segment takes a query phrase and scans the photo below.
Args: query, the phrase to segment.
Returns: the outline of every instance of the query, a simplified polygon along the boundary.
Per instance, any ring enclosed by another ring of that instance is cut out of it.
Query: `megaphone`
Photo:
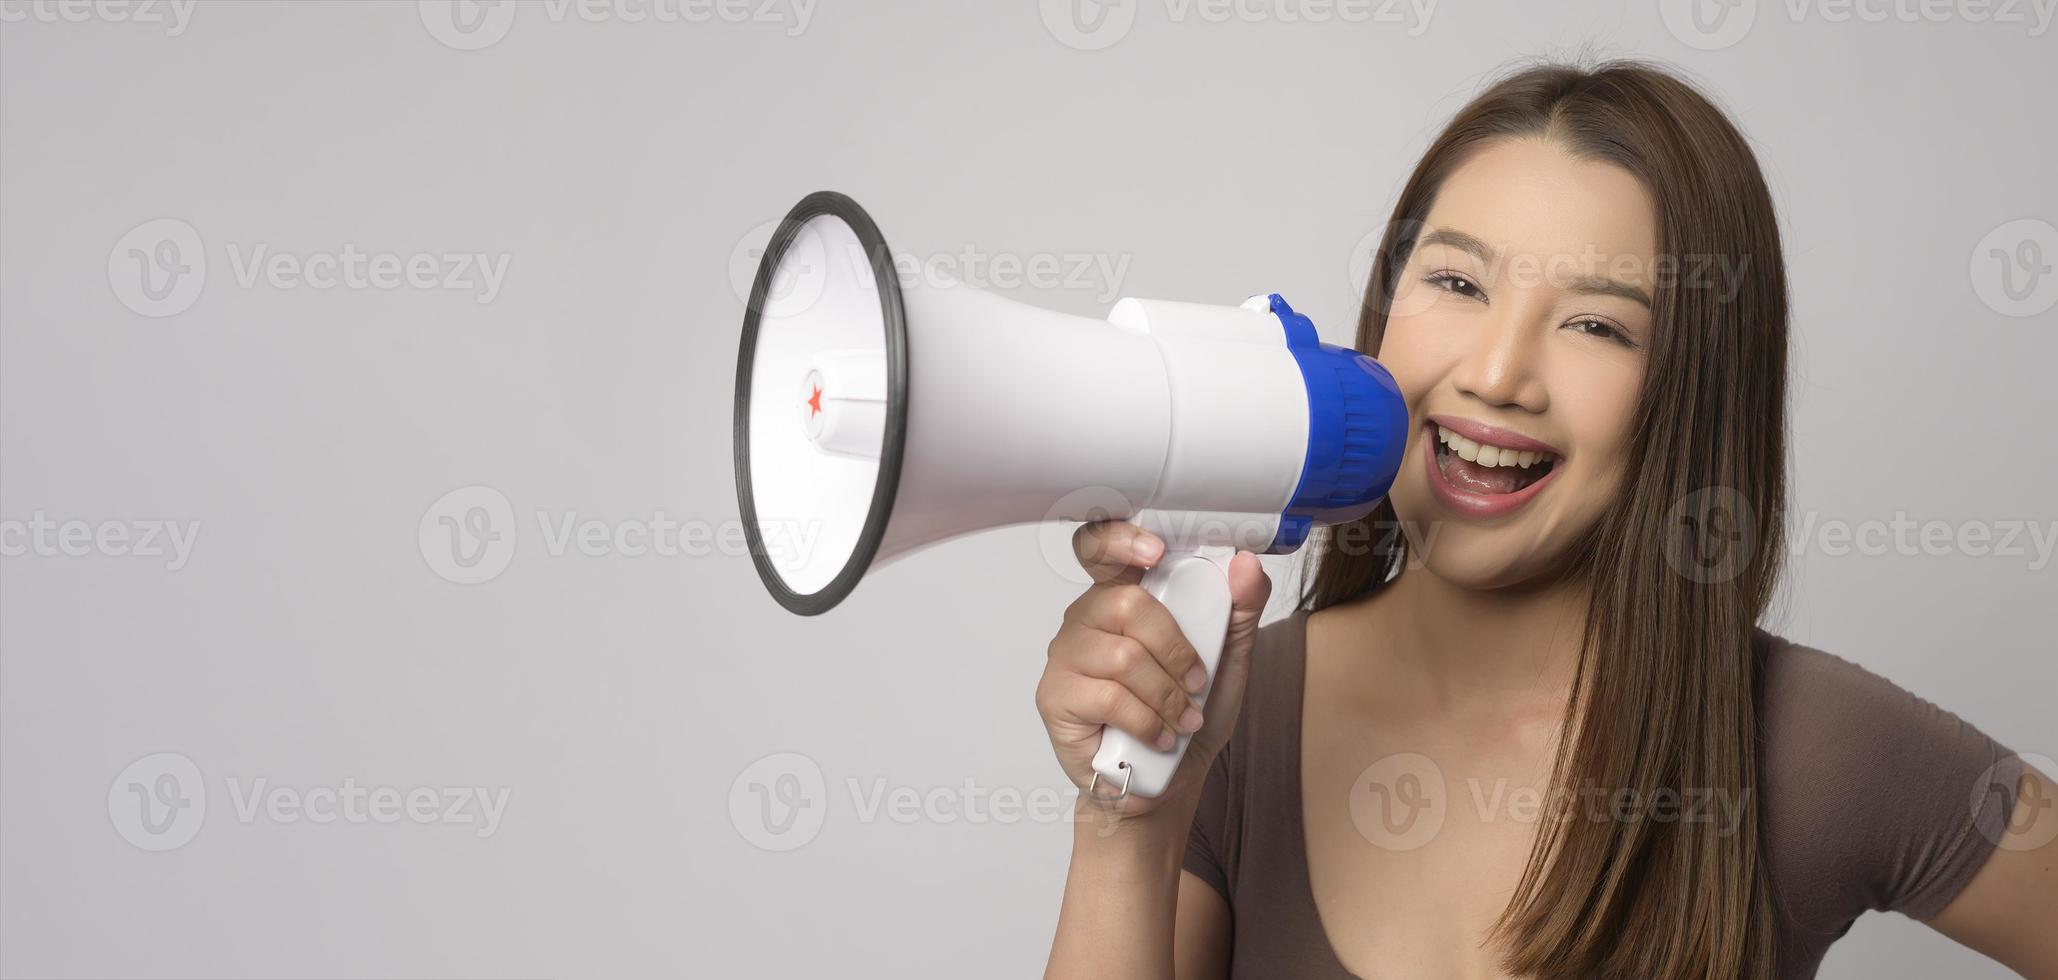
[[[1358,520],[1385,497],[1405,451],[1408,423],[1404,399],[1387,371],[1364,354],[1321,342],[1313,325],[1277,295],[1259,295],[1236,307],[1122,298],[1103,320],[1046,311],[919,271],[903,277],[877,225],[851,197],[825,190],[805,197],[781,221],[764,250],[748,300],[737,367],[733,433],[737,492],[749,550],[764,585],[780,606],[800,615],[822,614],[846,598],[868,571],[945,539],[988,528],[1048,520],[1127,519],[1163,538],[1167,551],[1141,584],[1167,606],[1213,680],[1231,610],[1226,570],[1237,549],[1282,555],[1298,549],[1315,525]],[[1189,743],[1185,736],[1164,752],[1113,728],[1104,731],[1088,793],[1104,778],[1116,794],[1162,795]]]

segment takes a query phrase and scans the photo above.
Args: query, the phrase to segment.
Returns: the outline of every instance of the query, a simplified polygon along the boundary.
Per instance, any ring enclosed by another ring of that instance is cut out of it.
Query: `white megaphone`
[[[739,501],[750,552],[766,587],[784,608],[806,616],[825,612],[846,597],[869,569],[941,540],[981,529],[1046,520],[1127,519],[1162,537],[1168,550],[1142,584],[1168,607],[1213,679],[1231,609],[1226,570],[1236,549],[1277,554],[1297,550],[1314,525],[1362,518],[1386,494],[1400,465],[1408,432],[1406,406],[1391,376],[1369,356],[1320,342],[1313,325],[1274,294],[1229,307],[1122,298],[1104,321],[1043,310],[921,274],[902,278],[875,222],[847,195],[820,191],[803,199],[780,223],[764,251],[748,303],[736,376],[734,449]],[[1167,752],[1108,728],[1093,762],[1096,775],[1127,793],[1161,796],[1188,744],[1184,736]],[[787,547],[793,528],[812,533],[810,549]]]

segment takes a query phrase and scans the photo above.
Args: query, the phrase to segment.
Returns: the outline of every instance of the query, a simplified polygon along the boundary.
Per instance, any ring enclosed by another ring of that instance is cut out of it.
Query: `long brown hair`
[[[1549,64],[1509,73],[1463,108],[1429,148],[1400,195],[1371,270],[1356,345],[1376,357],[1399,276],[1443,180],[1481,147],[1511,137],[1546,137],[1580,156],[1620,166],[1641,179],[1656,207],[1659,258],[1678,264],[1655,282],[1654,323],[1621,495],[1581,546],[1571,571],[1591,586],[1583,648],[1572,691],[1577,724],[1566,724],[1554,758],[1558,800],[1595,786],[1647,802],[1691,790],[1722,795],[1741,811],[1738,823],[1635,819],[1545,821],[1513,898],[1495,929],[1513,973],[1553,977],[1766,977],[1774,967],[1772,911],[1758,840],[1754,630],[1777,580],[1785,520],[1785,391],[1788,307],[1783,260],[1771,197],[1748,143],[1719,108],[1668,70],[1617,60],[1589,68]],[[1388,502],[1358,525],[1332,529],[1320,539],[1301,601],[1310,610],[1368,595],[1400,573],[1408,542]],[[1370,549],[1338,547],[1339,541],[1378,542]]]

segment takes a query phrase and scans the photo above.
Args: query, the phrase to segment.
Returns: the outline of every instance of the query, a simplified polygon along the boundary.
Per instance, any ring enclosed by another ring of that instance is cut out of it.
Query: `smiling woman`
[[[1665,789],[1705,788],[1739,800],[1758,780],[1752,632],[1776,580],[1783,512],[1787,294],[1773,205],[1747,143],[1715,106],[1667,73],[1623,64],[1589,73],[1548,67],[1510,77],[1463,110],[1426,154],[1396,207],[1394,228],[1427,227],[1420,239],[1385,242],[1358,339],[1410,383],[1415,415],[1489,443],[1513,430],[1541,433],[1562,458],[1549,481],[1512,494],[1484,491],[1437,463],[1436,440],[1425,438],[1426,470],[1397,484],[1382,516],[1442,530],[1422,560],[1454,591],[1486,594],[1543,583],[1577,583],[1562,603],[1583,621],[1552,770],[1558,787],[1592,785],[1647,798]],[[1538,827],[1523,871],[1493,928],[1512,973],[1696,976],[1765,975],[1774,957],[1770,894],[1761,881],[1757,813],[1744,806],[1740,834],[1705,824],[1560,821]],[[1357,556],[1325,554],[1309,590],[1315,610],[1377,592],[1396,554]],[[1721,256],[1758,272],[1728,299],[1660,273],[1688,255]],[[1706,556],[1698,525],[1724,514],[1674,515],[1674,503],[1708,487],[1726,488],[1718,502],[1757,516]],[[1684,576],[1671,567],[1684,555],[1725,563],[1722,576]],[[1513,267],[1561,269],[1577,255],[1576,278],[1513,274]]]
[[[1503,964],[1515,976],[1811,976],[1825,946],[1867,905],[1834,905],[1843,883],[1798,878],[1850,830],[1812,816],[1836,811],[1827,751],[1797,735],[1791,705],[1856,703],[1875,709],[1842,719],[1844,730],[1876,730],[1882,742],[1945,746],[1926,754],[1931,769],[1864,788],[1918,804],[1870,829],[1928,862],[1901,861],[1900,877],[1878,888],[1926,914],[1940,909],[1992,848],[1992,827],[2009,816],[2014,796],[1963,805],[2009,753],[1955,719],[1834,658],[1804,654],[1755,630],[1779,574],[1785,496],[1788,299],[1776,214],[1750,146],[1719,108],[1666,71],[1630,63],[1525,70],[1490,88],[1457,116],[1423,158],[1397,205],[1370,284],[1358,339],[1401,379],[1413,416],[1423,420],[1424,468],[1406,472],[1369,522],[1436,530],[1434,547],[1418,547],[1427,574],[1399,575],[1408,536],[1389,538],[1389,547],[1322,554],[1306,604],[1391,629],[1407,613],[1451,604],[1522,620],[1523,610],[1550,610],[1545,637],[1566,625],[1570,654],[1515,654],[1566,709],[1548,722],[1540,778],[1557,792],[1591,789],[1647,800],[1699,790],[1736,803],[1736,825],[1680,820],[1551,820],[1501,842],[1528,852],[1520,873],[1479,910]],[[1509,451],[1547,453],[1558,461],[1542,478],[1482,474]],[[1882,855],[1839,853],[1873,883],[1889,882]]]
[[[1268,585],[1252,562],[1231,568],[1237,604],[1218,677],[1184,766],[1162,798],[1128,802],[1116,830],[1081,830],[1049,972],[1054,976],[1454,976],[1806,978],[1863,911],[1900,910],[2033,976],[2058,976],[2058,941],[2032,924],[2058,910],[2058,878],[2034,843],[2058,835],[2050,781],[1972,726],[1848,662],[1758,630],[1780,572],[1786,496],[1787,283],[1773,203],[1748,142],[1715,105],[1673,74],[1637,62],[1583,68],[1549,65],[1513,72],[1458,112],[1404,185],[1372,269],[1356,343],[1390,369],[1408,405],[1416,454],[1371,517],[1326,531],[1297,613],[1258,631]],[[1142,642],[1159,611],[1132,584],[1158,544],[1124,524],[1084,532],[1080,555],[1099,583],[1067,613],[1039,691],[1047,728],[1067,768],[1120,699],[1098,695],[1164,682],[1138,676],[1184,660],[1177,642],[1125,660],[1107,651]]]

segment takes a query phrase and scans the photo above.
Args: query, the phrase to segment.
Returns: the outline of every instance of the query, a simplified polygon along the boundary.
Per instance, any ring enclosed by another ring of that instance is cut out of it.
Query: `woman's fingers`
[[[1238,552],[1232,559],[1226,574],[1230,588],[1232,604],[1232,618],[1246,619],[1253,624],[1262,615],[1271,595],[1272,584],[1256,555],[1249,552]]]
[[[1163,556],[1164,544],[1158,537],[1126,521],[1100,521],[1082,525],[1073,536],[1074,555],[1096,583],[1111,582],[1133,583],[1139,581],[1143,573]]]
[[[1158,712],[1121,681],[1076,673],[1068,679],[1059,695],[1062,709],[1072,720],[1091,726],[1105,725],[1125,732],[1144,743],[1168,750],[1175,742],[1177,733],[1167,726]]]
[[[1144,566],[1162,558],[1161,544],[1153,537],[1124,525],[1104,523],[1084,527],[1074,540],[1082,565],[1095,572],[1096,583],[1071,606],[1049,647],[1049,659],[1036,691],[1036,704],[1064,770],[1082,787],[1091,786],[1092,762],[1104,725],[1161,750],[1169,750],[1181,735],[1190,735],[1189,752],[1174,781],[1180,793],[1193,793],[1236,722],[1249,667],[1249,650],[1271,585],[1254,556],[1238,553],[1228,570],[1232,608],[1221,661],[1213,679],[1203,675],[1198,654],[1167,608],[1139,584]],[[1130,801],[1126,813],[1146,813],[1156,800],[1140,797]],[[1193,696],[1204,686],[1211,692],[1204,709],[1193,704]]]
[[[1141,643],[1170,679],[1190,694],[1197,694],[1206,687],[1207,677],[1198,653],[1178,625],[1170,610],[1140,585],[1105,583],[1092,587],[1066,610],[1065,620],[1088,628],[1129,637]]]
[[[1073,666],[1082,675],[1119,682],[1154,712],[1163,724],[1180,734],[1188,734],[1202,727],[1202,713],[1187,691],[1167,673],[1150,650],[1134,637],[1097,632],[1090,641],[1081,645],[1081,656]]]

